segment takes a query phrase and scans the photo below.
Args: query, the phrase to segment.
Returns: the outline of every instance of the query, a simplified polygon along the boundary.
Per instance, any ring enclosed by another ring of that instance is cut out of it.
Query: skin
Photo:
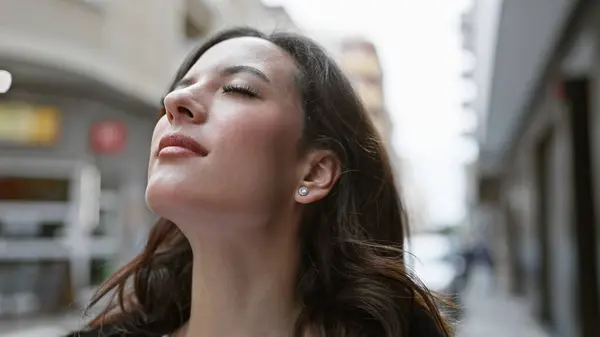
[[[299,307],[294,291],[300,254],[298,230],[303,208],[327,195],[340,176],[340,165],[334,154],[326,150],[301,151],[303,120],[302,101],[294,79],[298,71],[292,58],[272,43],[257,38],[245,37],[221,42],[203,54],[177,87],[164,98],[167,114],[158,121],[153,134],[146,195],[147,204],[154,213],[175,223],[190,241],[194,256],[191,319],[181,330],[175,333],[176,337],[207,336],[216,337],[281,336],[290,335]],[[158,154],[159,141],[174,131],[193,138],[209,151],[206,156],[162,156]],[[297,192],[302,185],[310,190],[308,195],[302,196]],[[259,71],[248,70],[239,66],[246,66]]]

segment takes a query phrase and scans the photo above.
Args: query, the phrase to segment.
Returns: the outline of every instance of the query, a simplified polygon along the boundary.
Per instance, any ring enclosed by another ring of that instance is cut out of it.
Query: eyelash
[[[250,86],[248,85],[236,84],[238,85],[227,84],[229,85],[224,85],[222,89],[224,93],[228,93],[241,94],[247,96],[251,98],[255,98],[258,97],[258,91]]]

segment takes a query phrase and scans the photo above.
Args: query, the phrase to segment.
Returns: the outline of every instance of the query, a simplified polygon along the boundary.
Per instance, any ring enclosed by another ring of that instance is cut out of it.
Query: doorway
[[[574,228],[576,245],[577,281],[578,279],[577,290],[578,308],[580,319],[580,329],[582,337],[593,337],[600,336],[600,325],[598,321],[600,314],[598,279],[598,264],[596,250],[596,237],[597,215],[595,211],[594,178],[592,160],[592,152],[590,106],[590,81],[586,78],[577,78],[565,81],[564,90],[569,111],[571,130],[573,185]]]
[[[554,326],[553,307],[552,284],[551,238],[550,231],[550,220],[549,218],[551,198],[550,193],[552,181],[552,156],[553,134],[550,129],[540,140],[535,149],[535,162],[537,199],[537,221],[534,232],[537,239],[538,251],[537,250],[538,271],[536,275],[536,282],[538,286],[537,296],[538,300],[537,314],[541,322],[548,328],[553,330]]]

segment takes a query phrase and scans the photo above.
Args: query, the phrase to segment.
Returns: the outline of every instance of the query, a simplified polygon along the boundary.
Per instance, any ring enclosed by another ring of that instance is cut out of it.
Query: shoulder
[[[447,337],[447,335],[441,330],[433,317],[423,308],[414,308],[411,318],[410,326],[409,337]]]

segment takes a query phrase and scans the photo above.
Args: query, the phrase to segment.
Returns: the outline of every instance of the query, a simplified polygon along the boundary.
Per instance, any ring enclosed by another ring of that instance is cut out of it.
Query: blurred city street
[[[600,337],[600,56],[600,0],[386,0],[382,1],[316,0],[147,0],[143,1],[93,0],[0,0],[0,238],[0,337],[58,337],[83,325],[80,309],[89,304],[90,294],[143,249],[155,217],[145,202],[149,156],[157,112],[165,108],[163,98],[177,66],[193,48],[224,27],[249,26],[265,32],[286,31],[304,34],[324,47],[352,83],[387,152],[410,223],[411,240],[403,243],[407,252],[407,263],[431,290],[456,296],[467,277],[470,282],[460,297],[464,308],[456,337]]]

